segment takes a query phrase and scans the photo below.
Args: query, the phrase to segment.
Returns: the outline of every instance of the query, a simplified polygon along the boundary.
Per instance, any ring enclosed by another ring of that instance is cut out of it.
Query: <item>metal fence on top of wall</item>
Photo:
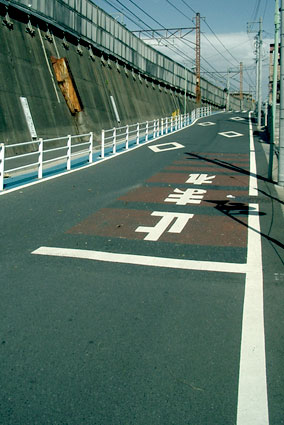
[[[193,96],[195,95],[195,88],[196,78],[194,73],[153,48],[137,37],[123,25],[101,9],[90,0],[50,0],[46,1],[40,0],[0,0],[3,4],[12,5],[25,11],[30,15],[34,14],[71,33],[78,36],[78,40],[82,39],[89,42],[103,52],[113,55],[122,61],[130,65],[139,72],[170,85],[178,88],[183,91],[186,83],[186,91]],[[225,91],[201,77],[201,85],[202,99],[214,105],[221,107],[225,106]],[[232,97],[231,102],[232,108],[240,108],[240,103],[239,99]]]

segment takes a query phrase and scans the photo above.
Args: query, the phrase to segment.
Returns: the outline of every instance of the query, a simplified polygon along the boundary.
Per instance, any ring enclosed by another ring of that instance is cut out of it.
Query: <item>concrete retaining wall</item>
[[[31,135],[20,99],[22,97],[27,99],[38,138],[51,138],[74,134],[80,134],[94,131],[95,142],[100,140],[101,130],[172,115],[176,111],[184,112],[184,93],[181,89],[165,84],[148,76],[142,76],[132,68],[120,63],[114,58],[103,59],[102,52],[94,47],[82,42],[78,46],[78,39],[58,28],[49,26],[40,18],[29,16],[24,12],[12,7],[8,9],[0,3],[0,121],[0,143],[12,144],[31,140]],[[82,105],[82,111],[72,114],[60,89],[52,64],[51,57],[66,58]],[[187,93],[186,112],[190,112],[196,106],[194,97]],[[111,96],[115,103],[120,122],[117,121],[117,115],[114,110]],[[18,150],[9,149],[11,154]],[[7,9],[9,14],[7,23]]]
[[[63,39],[64,34],[54,29],[50,38],[45,22],[39,20],[33,21],[29,32],[27,15],[15,10],[9,16],[13,25],[10,29],[7,25],[0,25],[0,38],[1,42],[0,57],[0,143],[11,144],[31,140],[31,136],[19,97],[25,97],[28,102],[36,131],[38,137],[48,138],[94,131],[97,141],[103,128],[110,128],[165,116],[169,116],[178,109],[183,113],[184,97],[182,93],[160,85],[153,80],[143,78],[129,69],[119,66],[112,60],[101,61],[101,52],[92,50],[92,59],[88,46],[80,45],[81,53],[77,49],[77,40],[70,37]],[[55,76],[51,61],[51,56],[67,58],[83,107],[83,111],[72,115],[62,94]],[[187,103],[187,111],[193,110],[194,105],[193,100],[188,96]],[[114,99],[120,120],[120,124],[117,120],[110,96]],[[2,23],[7,11],[2,6],[0,10]]]

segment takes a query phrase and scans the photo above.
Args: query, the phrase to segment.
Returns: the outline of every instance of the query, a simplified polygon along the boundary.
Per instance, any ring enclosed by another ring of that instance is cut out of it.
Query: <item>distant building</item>
[[[269,75],[269,104],[272,104],[272,100],[273,82],[273,78],[274,58],[274,44],[270,44],[270,56]],[[280,101],[280,46],[279,44],[278,56],[278,60],[277,79],[277,95],[276,102],[279,103]]]

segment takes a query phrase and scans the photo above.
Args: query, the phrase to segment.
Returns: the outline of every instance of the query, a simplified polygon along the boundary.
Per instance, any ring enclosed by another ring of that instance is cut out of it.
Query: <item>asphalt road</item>
[[[193,126],[86,169],[0,196],[1,227],[0,322],[0,424],[19,425],[51,424],[82,425],[269,425],[284,425],[284,379],[283,356],[284,319],[283,220],[280,201],[273,184],[266,179],[267,165],[260,138],[255,136],[252,150],[248,113],[223,113],[199,120]],[[252,170],[255,153],[257,171]]]

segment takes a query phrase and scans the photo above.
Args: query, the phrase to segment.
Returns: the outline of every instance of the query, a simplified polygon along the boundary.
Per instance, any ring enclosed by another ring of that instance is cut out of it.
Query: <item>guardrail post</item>
[[[113,131],[113,148],[112,153],[115,154],[116,152],[116,128],[114,128]]]
[[[136,139],[136,143],[138,146],[139,142],[139,132],[140,128],[139,123],[137,123],[137,128]]]
[[[125,146],[127,150],[129,147],[129,125],[127,125],[126,128],[126,146]]]
[[[68,137],[67,144],[67,170],[71,170],[71,147],[72,149],[71,142],[71,135],[66,136]]]
[[[149,123],[147,120],[146,125],[146,130],[145,141],[148,142],[149,130]]]
[[[178,118],[176,115],[175,120],[175,130],[177,130]]]
[[[166,117],[166,134],[168,134],[168,117]]]
[[[173,116],[171,116],[170,128],[170,132],[173,132]]]
[[[155,139],[156,135],[156,120],[154,120],[153,123],[153,139]]]
[[[43,138],[41,138],[39,139],[38,150],[38,179],[42,179],[43,175]]]
[[[1,143],[0,146],[0,191],[3,191],[4,189],[4,173],[5,169],[4,165],[5,159],[5,147],[4,143]]]
[[[102,130],[101,139],[101,158],[104,158],[105,156],[105,130]]]
[[[162,118],[161,121],[161,136],[163,136],[164,130],[164,118]]]
[[[146,131],[145,138],[145,142],[148,142],[149,134],[149,121],[146,121]]]
[[[89,157],[88,162],[91,163],[93,162],[93,157],[92,153],[93,149],[93,132],[90,132],[89,143]]]

